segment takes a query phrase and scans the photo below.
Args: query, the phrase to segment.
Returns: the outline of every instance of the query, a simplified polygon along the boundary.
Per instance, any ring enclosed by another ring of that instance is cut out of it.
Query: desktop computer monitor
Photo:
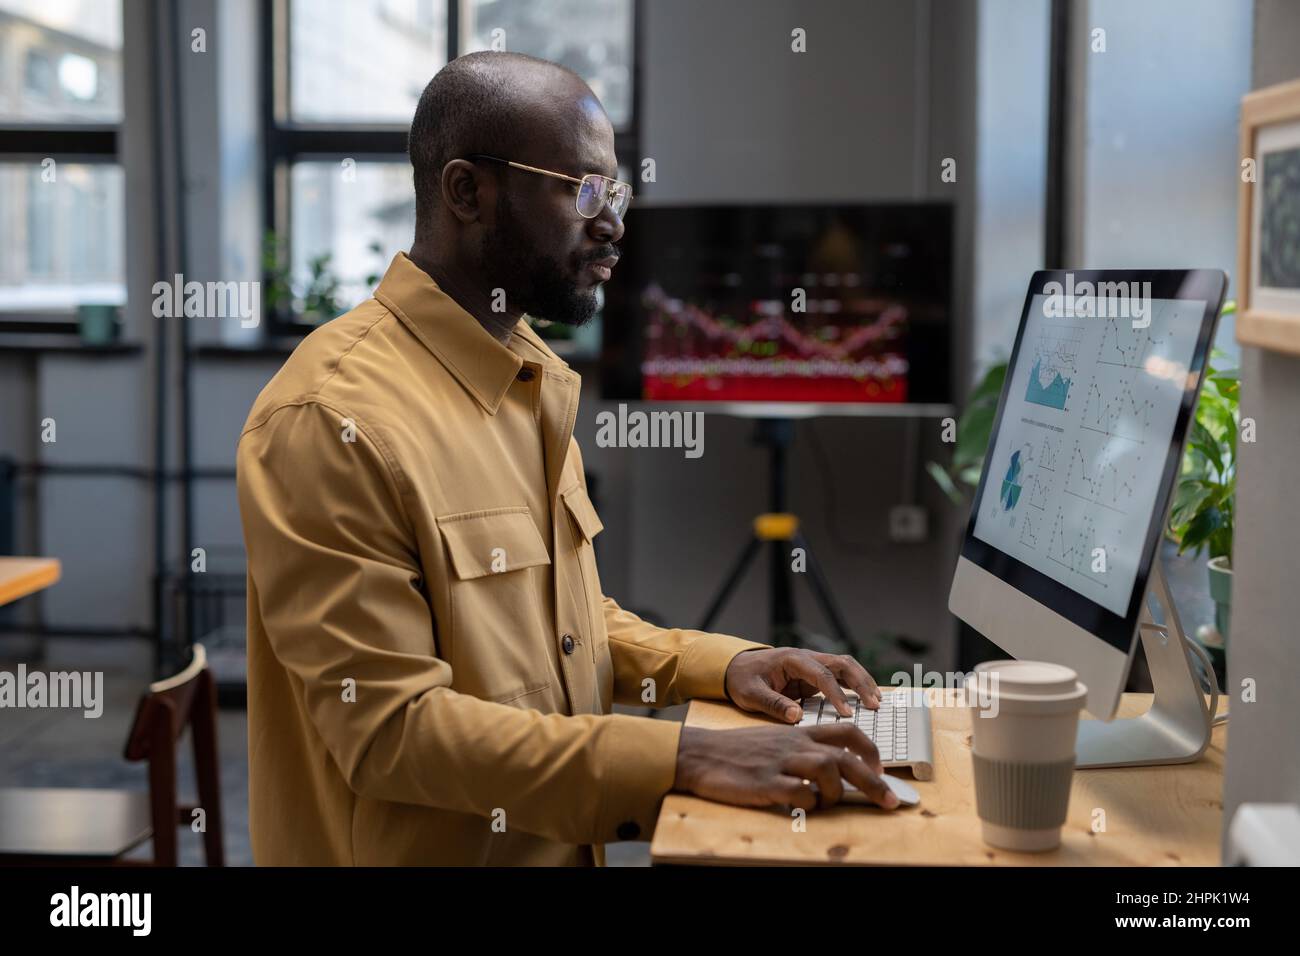
[[[1087,710],[1104,722],[1112,719],[1127,679],[1185,441],[1226,288],[1226,274],[1212,270],[1109,271],[1037,271],[1030,283],[949,599],[949,610],[1013,656],[1069,665],[1087,687]],[[1122,747],[1091,765],[1158,761],[1166,745],[1153,737],[1143,745]],[[1191,713],[1189,737],[1197,735],[1197,718]],[[1194,744],[1180,758],[1191,759]]]
[[[836,406],[947,403],[950,399],[952,207],[932,202],[817,206],[756,205],[635,207],[629,212],[619,268],[603,289],[602,398],[615,401]]]

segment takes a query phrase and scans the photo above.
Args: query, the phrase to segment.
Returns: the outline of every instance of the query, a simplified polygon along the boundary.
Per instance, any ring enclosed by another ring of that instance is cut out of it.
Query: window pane
[[[123,177],[121,167],[106,165],[81,165],[58,162],[50,169],[34,162],[0,164],[0,311],[72,310],[79,304],[121,304],[125,302],[124,269]]]
[[[303,122],[359,122],[409,124],[423,87],[446,62],[446,0],[291,0],[289,34],[291,120]]]
[[[1108,268],[1118,267],[1183,268],[1195,262],[1235,271],[1238,205],[1238,117],[1241,98],[1251,87],[1253,4],[1246,0],[1154,0],[1136,4],[1115,0],[1092,0],[1089,24],[1104,24],[1110,36],[1145,37],[1142,43],[1112,43],[1105,54],[1085,56],[1083,149],[1071,160],[1078,164],[1080,189],[1078,243],[1073,258],[1079,267]],[[1234,364],[1239,353],[1231,317],[1220,324],[1215,345],[1232,355],[1224,364]],[[1213,49],[1213,56],[1188,58],[1187,51]],[[1234,275],[1228,297],[1237,295]]]
[[[118,122],[121,118],[121,77],[122,23],[121,0],[0,0],[0,121],[55,122]]]
[[[328,269],[341,281],[336,300],[343,311],[366,299],[374,289],[367,277],[382,276],[395,252],[409,248],[413,238],[415,212],[412,173],[409,163],[361,163],[346,169],[339,162],[306,162],[293,165],[291,172],[291,260],[295,295],[302,296],[311,281],[313,259],[329,254]]]
[[[616,130],[630,123],[632,102],[632,0],[466,0],[463,6],[465,20],[463,49],[467,52],[497,48],[520,52],[560,63],[582,76],[601,100]]]

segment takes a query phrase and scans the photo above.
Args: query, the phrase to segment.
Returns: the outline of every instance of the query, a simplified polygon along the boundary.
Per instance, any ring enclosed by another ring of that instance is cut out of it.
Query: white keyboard
[[[799,726],[808,726],[852,722],[876,744],[884,768],[910,767],[916,780],[927,781],[933,778],[933,765],[930,710],[921,691],[893,688],[881,688],[881,701],[878,711],[863,706],[855,693],[846,690],[845,695],[854,712],[849,716],[841,716],[823,695],[804,699],[803,704],[804,713]]]

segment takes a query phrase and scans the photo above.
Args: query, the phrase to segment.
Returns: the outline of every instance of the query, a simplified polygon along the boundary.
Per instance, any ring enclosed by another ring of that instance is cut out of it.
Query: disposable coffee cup
[[[1085,703],[1087,690],[1070,667],[1044,662],[1007,660],[979,664],[965,682],[972,722],[972,750],[977,808],[985,842],[995,847],[1024,852],[1040,852],[1057,848],[1067,813],[1074,766],[1079,713]]]

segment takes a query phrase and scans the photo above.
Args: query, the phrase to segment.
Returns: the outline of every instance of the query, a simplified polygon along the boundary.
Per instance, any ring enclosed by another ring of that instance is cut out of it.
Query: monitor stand
[[[1150,709],[1139,717],[1110,720],[1080,720],[1076,748],[1076,769],[1185,763],[1196,760],[1206,751],[1211,739],[1213,714],[1217,711],[1219,691],[1212,667],[1208,668],[1214,686],[1209,706],[1188,654],[1200,650],[1185,636],[1157,554],[1153,562],[1150,582],[1165,619],[1164,627],[1155,623],[1145,602],[1139,628],[1154,687],[1154,698]]]

